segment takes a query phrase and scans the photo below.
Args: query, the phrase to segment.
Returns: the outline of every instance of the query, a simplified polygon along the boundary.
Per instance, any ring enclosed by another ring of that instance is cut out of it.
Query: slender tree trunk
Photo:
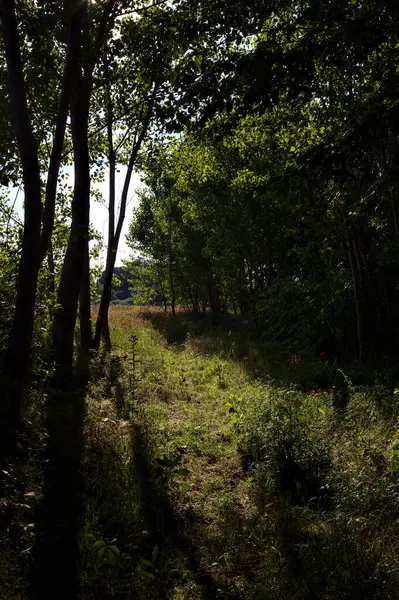
[[[151,119],[153,105],[155,100],[156,88],[154,88],[153,94],[149,101],[146,113],[142,123],[140,134],[138,134],[139,125],[136,131],[135,140],[133,146],[124,183],[121,199],[119,216],[115,233],[112,232],[112,242],[108,248],[106,269],[104,279],[104,285],[100,303],[99,311],[96,323],[95,333],[92,344],[93,348],[98,349],[100,345],[100,341],[104,330],[104,323],[108,324],[108,314],[112,292],[112,280],[120,237],[125,217],[128,194],[131,180],[137,156],[146,133]],[[109,330],[106,342],[110,349]],[[115,196],[113,196],[113,207],[115,207]],[[115,216],[113,211],[112,217],[114,221]],[[111,231],[109,228],[109,238]],[[112,227],[110,222],[109,227]]]
[[[365,324],[364,321],[364,316],[363,303],[361,289],[361,277],[356,259],[352,235],[348,232],[347,239],[348,257],[352,275],[355,303],[356,309],[357,329],[358,347],[359,359],[362,360],[364,351],[365,336],[364,331]]]
[[[175,315],[175,300],[176,302],[173,274],[173,251],[172,228],[172,215],[170,211],[169,220],[169,280],[171,299],[171,306],[172,314]]]
[[[52,242],[50,241],[49,247],[47,255],[47,265],[49,273],[49,293],[54,295],[55,291],[55,268],[53,250]]]
[[[210,276],[208,289],[209,293],[209,303],[211,311],[214,315],[219,315],[220,313],[220,305],[218,292],[213,280]]]
[[[239,316],[238,315],[237,306],[235,301],[233,297],[231,298],[233,311],[235,317]]]
[[[37,280],[40,263],[39,249],[42,211],[40,173],[37,144],[33,133],[27,105],[14,2],[10,0],[1,0],[1,12],[3,28],[3,35],[8,75],[8,90],[10,95],[12,119],[22,165],[25,201],[24,206],[24,225],[21,257],[19,266],[16,301],[13,323],[9,337],[2,370],[0,415],[1,423],[1,444],[7,446],[9,433],[14,432],[18,425],[20,416],[20,403],[28,368],[33,331]]]
[[[102,336],[105,348],[110,351],[111,346],[111,342],[109,324],[109,308],[112,296],[112,278],[114,266],[112,264],[113,253],[115,245],[114,235],[115,233],[115,189],[116,167],[116,159],[113,146],[112,133],[112,121],[109,122],[108,130],[109,148],[110,148],[109,159],[110,168],[109,175],[109,211],[108,234],[108,244],[106,266],[106,273],[111,273],[111,282],[107,277],[107,285],[110,291],[109,298],[106,303],[107,307],[103,313]]]
[[[69,91],[71,83],[71,60],[70,43],[73,33],[73,18],[68,25],[68,39],[63,79],[46,187],[42,232],[42,197],[37,143],[32,129],[26,96],[14,0],[1,0],[0,9],[3,28],[3,37],[8,76],[8,87],[11,103],[12,119],[22,165],[24,192],[24,227],[21,256],[19,268],[15,310],[13,322],[3,363],[0,385],[1,389],[0,418],[0,444],[4,450],[11,445],[20,417],[20,403],[27,375],[33,333],[38,273],[42,262],[49,246],[53,229],[55,200],[58,176],[61,161],[69,102]]]
[[[113,267],[112,262],[115,238],[115,202],[116,190],[115,186],[116,174],[116,158],[113,139],[113,108],[110,90],[110,84],[107,82],[107,125],[108,147],[109,173],[109,196],[108,219],[108,238],[106,264],[103,291],[100,304],[99,317],[97,320],[95,337],[92,343],[94,347],[98,349],[100,342],[100,337],[102,337],[105,348],[110,351],[111,346],[111,342],[108,316],[110,303],[112,295],[112,283]],[[108,75],[107,55],[105,51],[106,75]]]
[[[28,369],[30,351],[33,333],[37,280],[40,263],[40,251],[41,219],[42,213],[40,172],[37,143],[33,133],[27,103],[14,0],[2,0],[0,7],[2,20],[4,44],[8,77],[8,89],[10,97],[12,119],[22,165],[25,201],[24,202],[24,225],[21,256],[18,273],[17,293],[13,323],[9,337],[1,375],[0,432],[0,444],[5,453],[12,442],[15,431],[19,424],[21,398]]]
[[[67,249],[64,260],[58,292],[58,307],[55,313],[53,328],[53,353],[56,364],[63,369],[68,370],[72,369],[74,332],[76,322],[78,301],[81,285],[89,231],[90,179],[90,172],[88,142],[88,123],[91,87],[91,73],[83,75],[82,70],[82,20],[87,10],[87,4],[83,3],[78,13],[80,25],[74,40],[79,58],[75,63],[71,99],[71,123],[74,153],[74,171],[75,175],[71,228]]]
[[[51,240],[50,241],[47,256],[47,266],[49,274],[48,286],[48,290],[49,294],[54,301],[55,293],[55,266],[54,261],[53,248]],[[50,304],[49,310],[49,314],[50,322],[52,322],[54,315],[54,306]]]
[[[190,297],[192,301],[193,311],[194,313],[198,313],[199,311],[198,291],[198,286],[195,286],[193,292],[191,292],[191,287],[190,290]]]
[[[162,279],[161,274],[159,268],[158,271],[158,276],[161,294],[164,307],[164,312],[167,313],[167,303],[166,298],[163,287],[162,283]]]
[[[92,338],[91,321],[90,283],[90,274],[89,251],[89,244],[87,238],[86,243],[82,277],[79,299],[80,327],[80,343],[81,351],[87,353],[90,348]]]

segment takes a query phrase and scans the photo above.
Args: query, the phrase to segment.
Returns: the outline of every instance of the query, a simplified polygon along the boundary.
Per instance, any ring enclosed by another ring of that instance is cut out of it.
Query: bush
[[[310,503],[320,505],[328,505],[328,487],[327,480],[331,466],[331,437],[330,426],[332,409],[325,396],[306,395],[293,388],[285,391],[271,391],[270,396],[261,403],[250,407],[247,415],[245,432],[241,441],[241,449],[247,465],[255,462],[258,473],[267,474],[268,480],[273,482],[274,488],[286,494],[291,503],[304,505]]]
[[[294,575],[305,590],[303,598],[312,591],[321,597],[364,598],[394,598],[399,582],[397,559],[399,552],[399,458],[398,399],[381,387],[362,389],[350,386],[346,410],[335,411],[330,395],[302,394],[295,388],[284,390],[272,388],[262,401],[248,404],[239,446],[253,480],[254,493],[260,510],[266,514],[272,505],[279,507],[278,528],[280,543],[286,550],[294,567]]]
[[[264,339],[282,344],[288,349],[298,345],[303,347],[309,345],[319,351],[323,350],[330,356],[340,355],[347,351],[356,352],[355,310],[351,290],[345,289],[333,292],[327,283],[319,284],[296,277],[284,277],[276,280],[270,287],[253,296],[251,306],[251,314]]]

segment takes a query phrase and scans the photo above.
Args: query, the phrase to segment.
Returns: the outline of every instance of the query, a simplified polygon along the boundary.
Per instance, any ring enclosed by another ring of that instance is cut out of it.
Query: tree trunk
[[[49,273],[49,292],[51,295],[55,293],[55,268],[53,251],[52,242],[50,241],[49,247],[47,255],[47,265]]]
[[[220,304],[218,291],[211,277],[209,280],[209,284],[208,288],[209,294],[209,303],[211,311],[214,315],[220,315]]]
[[[195,286],[193,294],[193,309],[194,313],[199,313],[199,307],[198,290],[198,286]]]
[[[2,397],[0,408],[1,437],[3,448],[7,448],[7,439],[11,440],[20,418],[20,403],[28,371],[30,350],[32,342],[38,273],[42,262],[50,244],[54,221],[54,212],[58,175],[61,162],[69,101],[69,91],[71,83],[71,48],[70,43],[73,36],[73,17],[68,26],[68,39],[63,81],[47,178],[42,233],[42,206],[40,172],[37,143],[33,133],[28,109],[18,35],[14,0],[2,0],[0,6],[3,28],[3,36],[8,76],[8,87],[11,103],[12,119],[22,165],[24,192],[24,227],[21,256],[19,267],[15,311],[13,322],[4,359],[0,384]]]
[[[235,317],[239,316],[238,315],[237,306],[234,298],[232,297],[231,299],[233,311]]]
[[[98,350],[100,343],[101,336],[106,350],[111,350],[111,342],[108,316],[110,303],[112,295],[112,279],[114,267],[112,263],[115,239],[115,200],[116,158],[113,140],[113,108],[110,90],[110,85],[108,82],[107,87],[107,125],[108,147],[109,173],[109,195],[108,218],[108,238],[106,264],[103,292],[102,294],[94,339],[92,345]],[[106,73],[108,74],[107,54],[105,53]]]
[[[86,245],[83,268],[79,300],[80,322],[80,347],[82,352],[88,353],[91,343],[92,338],[91,321],[90,283],[90,273],[89,250],[88,240],[86,240]]]
[[[14,0],[1,0],[1,11],[4,43],[8,77],[8,90],[10,95],[12,119],[22,165],[25,201],[24,202],[24,225],[21,256],[18,273],[17,291],[14,318],[2,367],[0,417],[0,443],[4,452],[12,443],[14,433],[19,424],[21,398],[29,364],[29,357],[33,333],[37,280],[40,263],[40,255],[39,250],[42,212],[40,171],[37,144],[33,132],[29,115],[25,87],[18,35]]]
[[[138,125],[125,179],[121,198],[120,209],[116,231],[114,232],[113,222],[115,218],[115,182],[110,190],[110,208],[113,207],[110,211],[109,234],[109,239],[106,268],[104,279],[104,283],[92,346],[94,349],[98,349],[100,345],[100,341],[104,331],[104,326],[108,328],[108,314],[112,292],[112,280],[120,237],[125,217],[126,211],[127,200],[131,179],[136,161],[137,155],[147,131],[151,117],[153,105],[155,100],[156,88],[154,88],[153,93],[149,101],[146,113],[143,120],[140,134],[138,134]],[[111,346],[109,332],[109,327],[105,342],[109,349]],[[109,149],[112,153],[115,161],[115,154],[111,143]],[[112,138],[108,129],[108,139],[112,142]],[[112,114],[108,122],[110,123]],[[111,183],[111,174],[110,176],[110,185]]]
[[[175,292],[173,274],[173,252],[172,229],[172,215],[170,212],[169,219],[169,280],[171,299],[171,306],[172,314],[175,315]]]
[[[167,303],[166,298],[163,287],[162,283],[162,279],[161,274],[159,268],[158,271],[158,276],[161,294],[164,307],[164,312],[167,313]]]
[[[74,41],[80,60],[75,61],[71,97],[71,124],[74,154],[74,171],[75,177],[72,204],[72,211],[71,230],[62,270],[57,299],[58,308],[55,312],[53,327],[53,354],[56,365],[67,371],[72,369],[74,332],[76,322],[78,301],[81,285],[87,243],[89,232],[90,176],[88,141],[88,123],[91,87],[91,73],[83,75],[82,70],[82,18],[86,16],[87,4],[83,3],[81,8],[77,14],[80,22]]]
[[[362,360],[364,351],[365,336],[364,329],[365,326],[364,321],[364,310],[361,289],[361,278],[355,254],[353,239],[351,233],[348,233],[347,238],[348,257],[352,275],[355,302],[356,310],[357,328],[358,348],[359,360]]]

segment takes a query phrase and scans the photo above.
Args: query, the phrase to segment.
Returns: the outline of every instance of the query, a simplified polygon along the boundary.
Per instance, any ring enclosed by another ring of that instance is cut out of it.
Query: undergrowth
[[[100,352],[92,357],[83,433],[84,446],[81,466],[84,488],[78,559],[81,599],[208,599],[275,600],[308,599],[397,598],[399,581],[399,461],[398,394],[382,374],[373,386],[362,387],[350,376],[358,367],[345,368],[306,348],[294,350],[288,355],[258,340],[248,324],[225,316],[216,328],[209,317],[182,313],[172,317],[161,313],[114,306],[111,315],[113,350],[110,354]],[[34,498],[41,495],[42,476],[38,457],[46,438],[42,435],[35,448],[30,446],[23,476],[27,482],[21,493],[10,483],[9,502],[29,505],[27,516],[16,509],[4,533],[0,577],[9,579],[13,569],[15,593],[6,592],[5,599],[25,599],[23,583],[28,564],[33,561]]]

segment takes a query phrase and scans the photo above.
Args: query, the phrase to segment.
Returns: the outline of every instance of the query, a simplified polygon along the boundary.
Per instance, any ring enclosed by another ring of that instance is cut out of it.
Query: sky
[[[138,200],[135,190],[140,186],[140,177],[138,173],[134,173],[131,180],[125,219],[118,250],[116,266],[120,266],[123,259],[127,258],[131,253],[126,244],[125,238],[133,212],[133,208],[137,206]],[[106,242],[108,227],[108,210],[106,205],[93,200],[90,207],[90,221],[94,228],[99,231],[103,239],[104,245],[104,249],[101,257],[104,265],[105,260]],[[15,208],[22,220],[24,215],[23,206],[23,191],[15,187],[10,189],[10,202],[13,203],[16,197]],[[120,171],[116,176],[116,201],[118,207],[125,176],[126,168],[122,167]],[[96,188],[98,188],[106,202],[108,201],[108,174],[106,174],[104,182],[100,184],[91,184]],[[69,184],[73,185],[73,169],[69,168],[67,171]]]
[[[138,200],[135,190],[140,186],[140,174],[134,173],[131,180],[125,219],[118,250],[116,266],[122,265],[122,259],[127,258],[131,253],[130,249],[127,247],[125,239],[132,216],[134,207],[137,206]],[[106,206],[94,201],[92,201],[90,211],[91,211],[90,218],[91,222],[95,229],[101,233],[105,247],[108,227],[108,211]],[[126,168],[122,168],[120,172],[116,174],[116,198],[117,208],[119,208],[119,203],[123,186]],[[109,182],[107,174],[103,183],[94,186],[99,189],[106,201],[108,201],[108,188]]]

